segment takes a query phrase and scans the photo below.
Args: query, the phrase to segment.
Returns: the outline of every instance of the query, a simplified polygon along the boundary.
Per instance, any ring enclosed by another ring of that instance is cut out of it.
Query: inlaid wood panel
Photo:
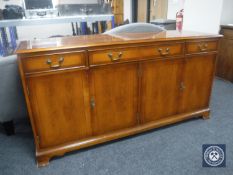
[[[88,79],[86,71],[78,71],[76,72],[64,73],[60,73],[52,75],[48,75],[36,77],[28,78],[29,95],[36,127],[38,135],[38,141],[41,148],[44,148],[54,146],[88,137],[92,134],[91,128],[90,111],[89,104]]]
[[[90,72],[91,100],[92,111],[93,123],[92,121],[93,133],[96,135],[107,133],[109,132],[136,126],[138,122],[137,115],[138,91],[138,83],[137,68],[137,64],[126,64],[124,65],[120,64],[118,65],[93,68]]]
[[[212,85],[214,75],[215,65],[216,56],[217,55],[214,54],[210,55],[205,55],[195,56],[187,58],[185,64],[183,74],[183,80],[182,84],[183,88],[183,92],[180,100],[180,112],[188,112],[200,109],[208,108]]]
[[[141,101],[140,105],[141,110],[140,114],[142,124],[143,123],[154,121],[167,117],[174,115],[178,112],[178,101],[179,101],[181,77],[183,65],[183,60],[169,60],[165,61],[148,61],[141,64],[142,78],[141,89],[140,87],[141,93]]]

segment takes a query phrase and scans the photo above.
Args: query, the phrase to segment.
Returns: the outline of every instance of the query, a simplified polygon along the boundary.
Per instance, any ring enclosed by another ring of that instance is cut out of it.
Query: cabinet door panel
[[[86,71],[76,71],[78,72],[66,73],[61,73],[28,78],[28,82],[30,94],[30,100],[35,121],[36,128],[40,139],[39,143],[41,148],[57,145],[80,139],[87,137],[91,135],[91,130],[90,111],[89,106],[88,83],[88,79]]]
[[[214,73],[215,65],[216,55],[204,55],[200,56],[188,57],[184,67],[183,79],[184,89],[182,95],[182,100],[180,106],[180,112],[190,112],[195,110],[207,108],[209,105],[209,101],[212,85]]]
[[[93,105],[92,103],[93,128],[94,135],[98,135],[117,130],[131,127],[137,125],[137,109],[138,87],[137,64],[119,64],[117,65],[107,66],[94,68],[90,70],[91,86],[91,101],[95,100]]]
[[[154,61],[146,62],[141,65],[142,73],[141,101],[141,117],[142,123],[153,121],[166,117],[176,114],[178,111],[178,103],[180,91],[180,86],[181,76],[183,61],[181,60],[166,60],[168,61],[162,60],[164,61]]]

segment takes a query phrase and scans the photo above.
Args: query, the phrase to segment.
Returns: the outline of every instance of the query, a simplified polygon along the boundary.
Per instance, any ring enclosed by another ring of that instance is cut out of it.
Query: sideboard
[[[211,35],[192,32],[165,31],[158,33],[149,33],[121,34],[112,36],[106,34],[74,37],[54,38],[42,40],[28,41],[21,42],[17,50],[19,67],[32,128],[36,147],[36,155],[38,166],[46,166],[52,157],[61,156],[68,152],[139,133],[192,118],[198,117],[209,118],[209,103],[214,75],[218,44],[220,35]]]

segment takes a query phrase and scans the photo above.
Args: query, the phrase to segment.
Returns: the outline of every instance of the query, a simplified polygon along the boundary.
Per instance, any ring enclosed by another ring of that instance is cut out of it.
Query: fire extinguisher
[[[176,13],[176,29],[179,31],[181,31],[183,27],[183,15],[184,9],[180,10],[180,11]]]

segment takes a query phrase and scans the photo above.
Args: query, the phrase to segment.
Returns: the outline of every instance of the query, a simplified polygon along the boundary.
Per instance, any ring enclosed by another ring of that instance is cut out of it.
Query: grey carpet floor
[[[195,119],[166,127],[142,134],[132,137],[71,153],[61,158],[52,159],[49,166],[38,169],[35,163],[33,139],[29,124],[24,122],[18,122],[16,130],[17,134],[11,137],[5,136],[1,127],[0,132],[0,175],[26,175],[31,174],[35,175],[39,174],[54,175],[93,175],[156,175],[216,175],[233,175],[233,84],[219,80],[215,81],[211,104],[212,111],[210,120]],[[227,168],[202,168],[202,144],[226,144],[226,159]]]

